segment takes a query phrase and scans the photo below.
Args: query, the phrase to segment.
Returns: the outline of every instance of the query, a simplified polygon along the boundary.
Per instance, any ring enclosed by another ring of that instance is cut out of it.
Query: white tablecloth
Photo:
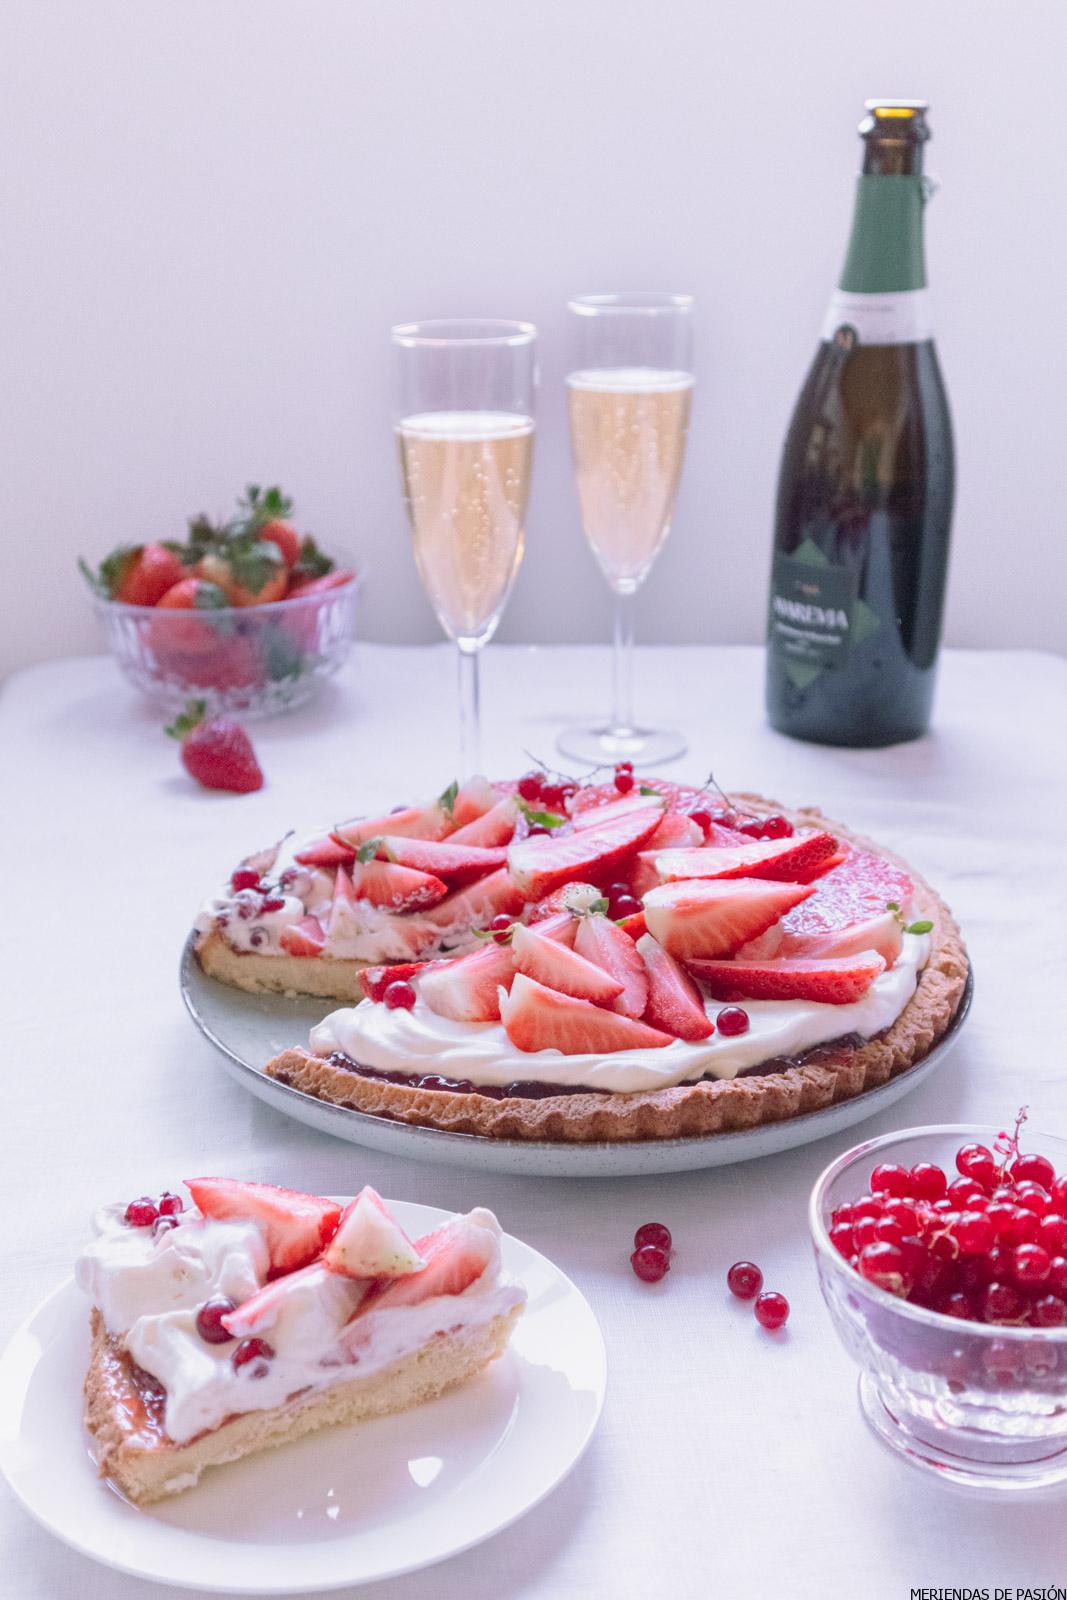
[[[247,850],[290,826],[441,790],[455,769],[454,669],[446,649],[363,647],[312,707],[253,728],[268,785],[253,797],[216,796],[194,788],[155,718],[101,658],[55,662],[16,676],[0,701],[4,805],[4,1292],[0,1304],[2,1338],[69,1270],[97,1202],[172,1185],[192,1170],[223,1171],[331,1193],[371,1182],[385,1194],[459,1208],[480,1202],[565,1269],[588,1295],[605,1333],[611,1370],[607,1408],[587,1457],[551,1499],[509,1531],[449,1563],[368,1591],[396,1600],[657,1596],[819,1596],[906,1600],[914,1587],[1067,1584],[1064,1499],[991,1505],[943,1488],[898,1463],[869,1436],[856,1404],[855,1377],[820,1301],[805,1234],[804,1204],[812,1180],[849,1136],[745,1166],[659,1179],[567,1182],[484,1176],[371,1154],[288,1121],[232,1084],[184,1014],[177,988],[177,957],[198,898]],[[962,922],[977,973],[976,1007],[964,1038],[939,1073],[863,1131],[945,1120],[1008,1122],[1022,1101],[1038,1127],[1067,1129],[1067,1062],[1063,1042],[1067,660],[1039,654],[951,652],[945,659],[934,735],[893,751],[842,751],[792,743],[762,721],[760,650],[679,648],[641,651],[638,678],[644,712],[679,722],[691,746],[677,773],[821,807],[902,852],[943,891]],[[524,748],[550,759],[560,722],[604,706],[607,656],[597,648],[491,648],[484,670],[485,767],[499,774],[525,767]],[[94,1566],[48,1537],[1,1491],[0,1594],[21,1599],[141,1600],[153,1587]],[[723,1287],[728,1264],[754,1257],[793,1304],[787,1334],[770,1340]],[[651,1218],[669,1223],[679,1252],[667,1282],[652,1290],[634,1279],[626,1263],[633,1226]]]

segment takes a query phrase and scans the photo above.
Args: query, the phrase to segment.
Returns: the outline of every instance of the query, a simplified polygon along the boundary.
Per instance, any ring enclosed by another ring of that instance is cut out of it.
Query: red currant
[[[968,1209],[974,1200],[979,1200],[984,1203],[989,1199],[985,1190],[972,1178],[960,1176],[953,1180],[947,1187],[946,1196],[952,1203],[960,1209]]]
[[[232,1361],[235,1371],[239,1371],[247,1365],[248,1369],[247,1376],[255,1379],[265,1377],[268,1371],[268,1364],[275,1354],[273,1347],[266,1341],[258,1337],[251,1337],[241,1341],[233,1352]]]
[[[972,1143],[959,1148],[955,1159],[958,1172],[962,1175],[974,1178],[981,1186],[991,1189],[996,1181],[996,1163],[992,1154],[987,1147],[977,1143]]]
[[[853,1220],[857,1221],[866,1218],[878,1219],[883,1215],[886,1203],[883,1199],[872,1195],[864,1195],[853,1204]]]
[[[1005,1237],[1014,1220],[1016,1209],[1010,1202],[995,1200],[989,1206],[986,1212],[986,1217],[992,1227],[995,1239],[1001,1239]]]
[[[775,1331],[784,1325],[789,1315],[789,1303],[785,1296],[775,1291],[761,1293],[755,1301],[754,1310],[756,1318],[763,1327],[769,1331]]]
[[[160,1197],[158,1204],[159,1213],[163,1216],[178,1216],[184,1211],[184,1204],[182,1199],[179,1195],[166,1191]]]
[[[899,1244],[885,1241],[875,1241],[861,1251],[859,1261],[859,1273],[873,1285],[893,1294],[900,1295],[904,1289],[904,1254]]]
[[[1028,1180],[1024,1180],[1016,1185],[1015,1203],[1039,1217],[1043,1216],[1050,1210],[1050,1197],[1048,1192],[1041,1184]]]
[[[762,835],[762,823],[760,819],[756,818],[751,818],[735,824],[736,830],[752,838],[759,839]]]
[[[668,1253],[672,1250],[672,1236],[669,1229],[663,1224],[656,1222],[652,1222],[641,1225],[636,1231],[634,1237],[634,1245],[636,1249],[649,1245]]]
[[[918,1213],[915,1206],[907,1200],[895,1197],[891,1197],[885,1201],[883,1209],[883,1217],[899,1223],[905,1233],[913,1234],[917,1231],[919,1224]]]
[[[761,1269],[752,1262],[740,1261],[732,1265],[727,1274],[727,1287],[738,1298],[744,1300],[754,1299],[759,1293],[763,1284],[763,1275]]]
[[[669,1255],[664,1251],[649,1243],[634,1250],[630,1258],[634,1273],[642,1280],[648,1282],[660,1281],[670,1269]]]
[[[932,1163],[920,1163],[911,1169],[910,1178],[912,1195],[917,1198],[933,1202],[946,1196],[947,1182],[946,1175],[940,1167]]]
[[[1020,1244],[1014,1251],[1012,1262],[1012,1271],[1016,1282],[1026,1287],[1031,1287],[1042,1283],[1048,1278],[1051,1262],[1049,1254],[1041,1245],[1034,1243]]]
[[[214,1345],[230,1342],[231,1336],[222,1325],[222,1318],[235,1310],[235,1304],[232,1299],[220,1296],[211,1299],[201,1305],[197,1310],[195,1324],[198,1334],[206,1342]]]
[[[536,771],[530,771],[519,779],[517,787],[520,797],[529,804],[540,800],[542,788],[542,775]]]
[[[834,1247],[847,1258],[852,1255],[855,1247],[853,1229],[851,1225],[847,1223],[832,1224],[829,1230],[829,1238]]]
[[[493,934],[494,941],[500,944],[506,943],[512,926],[512,919],[505,913],[500,913],[492,918],[489,927]]]
[[[950,1291],[938,1298],[933,1309],[942,1314],[961,1319],[973,1319],[973,1308],[971,1302],[966,1293],[959,1291]]]
[[[1039,1223],[1038,1242],[1047,1249],[1050,1255],[1061,1255],[1067,1252],[1067,1219],[1058,1214],[1050,1212],[1041,1218]]]
[[[1033,1302],[1030,1313],[1031,1321],[1036,1327],[1060,1327],[1067,1319],[1067,1302],[1058,1295],[1050,1293],[1042,1296]]]
[[[764,818],[762,832],[765,839],[776,839],[793,836],[794,831],[793,825],[783,816],[776,813]]]
[[[727,1006],[718,1012],[715,1020],[719,1032],[725,1036],[736,1036],[747,1032],[750,1025],[749,1015],[745,1009],[739,1006]]]
[[[877,1239],[877,1228],[882,1219],[866,1216],[858,1219],[852,1226],[853,1244],[856,1251],[861,1252]]]
[[[635,914],[641,910],[641,902],[629,894],[619,896],[609,904],[609,914],[613,920],[621,920]]]
[[[529,837],[549,835],[550,831],[548,827],[540,823],[531,823],[527,829],[527,836]]]
[[[634,768],[634,762],[628,759],[622,759],[615,764],[615,772],[627,772],[632,773]]]
[[[232,873],[230,881],[231,888],[235,893],[247,889],[256,889],[260,881],[260,874],[252,868],[240,867]]]
[[[1040,1221],[1035,1213],[1020,1206],[1013,1208],[1013,1216],[1001,1238],[1006,1244],[1017,1245],[1036,1242],[1039,1233]]]
[[[875,1240],[897,1244],[902,1241],[906,1233],[904,1226],[894,1218],[884,1214],[875,1224]]]
[[[128,1203],[124,1214],[126,1223],[135,1227],[147,1227],[153,1225],[159,1215],[159,1211],[155,1203],[147,1196],[143,1196]]]
[[[1052,1257],[1050,1264],[1048,1283],[1049,1288],[1067,1296],[1067,1254],[1059,1254]]]
[[[411,984],[403,980],[397,980],[388,984],[383,995],[384,1004],[390,1009],[405,1009],[410,1010],[414,1007],[416,1000],[415,991]]]
[[[871,1174],[870,1183],[872,1191],[876,1194],[882,1194],[899,1198],[906,1198],[912,1193],[910,1172],[901,1165],[893,1163],[883,1163],[876,1167]]]
[[[1056,1177],[1055,1170],[1051,1162],[1045,1156],[1035,1153],[1019,1155],[1012,1164],[1010,1170],[1010,1175],[1015,1182],[1035,1182],[1047,1190],[1051,1189]]]
[[[986,1322],[995,1323],[1015,1321],[1020,1315],[1023,1308],[1021,1297],[1012,1285],[995,1280],[986,1287],[981,1302],[981,1316]]]
[[[964,1211],[952,1228],[952,1232],[961,1253],[965,1255],[983,1255],[992,1249],[994,1241],[993,1230],[987,1215],[973,1211]]]
[[[632,772],[618,771],[615,776],[614,783],[616,789],[620,795],[625,795],[629,793],[633,790],[635,783],[635,779]]]
[[[1055,1179],[1050,1188],[1052,1203],[1059,1214],[1067,1215],[1067,1176]]]

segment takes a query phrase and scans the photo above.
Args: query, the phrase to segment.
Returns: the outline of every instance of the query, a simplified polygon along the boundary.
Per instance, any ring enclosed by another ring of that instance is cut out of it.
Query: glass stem
[[[460,780],[464,781],[481,771],[481,740],[479,686],[479,651],[477,646],[470,647],[461,642],[458,646],[458,680],[460,727]]]
[[[633,697],[633,660],[635,591],[625,592],[615,591],[613,665],[613,682],[611,732],[614,736],[630,737],[634,728]]]

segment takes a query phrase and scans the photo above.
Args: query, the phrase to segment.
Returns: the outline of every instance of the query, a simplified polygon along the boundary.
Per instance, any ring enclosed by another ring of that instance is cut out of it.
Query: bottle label
[[[873,345],[891,345],[926,341],[934,335],[929,289],[924,288],[886,293],[868,293],[837,289],[833,294],[821,332],[822,341],[833,342],[845,330],[852,330],[850,344]]]
[[[806,539],[793,555],[778,554],[774,558],[769,606],[768,635],[769,646],[781,659],[790,678],[798,689],[808,686],[826,669],[839,669],[846,664],[858,620],[861,634],[867,631],[859,614],[869,610],[858,596],[858,572],[830,562],[812,541]]]

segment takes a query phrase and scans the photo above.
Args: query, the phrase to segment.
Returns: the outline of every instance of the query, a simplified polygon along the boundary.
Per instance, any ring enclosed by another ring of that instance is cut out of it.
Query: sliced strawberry
[[[184,1181],[203,1216],[218,1220],[245,1220],[260,1223],[266,1241],[272,1269],[277,1272],[291,1272],[313,1260],[332,1236],[340,1219],[341,1206],[325,1198],[269,1185],[226,1178],[204,1177]]]
[[[611,1053],[622,1050],[666,1047],[673,1042],[669,1035],[622,1014],[593,1004],[589,1001],[557,993],[523,974],[515,976],[511,991],[501,1008],[501,1018],[509,1038],[518,1049],[529,1052],[552,1049],[566,1055]]]
[[[707,846],[713,848],[725,848],[744,847],[752,842],[751,838],[738,830],[713,821],[705,842]]]
[[[834,1004],[848,1004],[860,998],[886,966],[883,958],[871,949],[853,956],[826,960],[804,959],[779,959],[764,963],[695,959],[688,962],[690,970],[721,1000],[763,999],[779,1000],[796,999]]]
[[[351,863],[355,859],[356,849],[331,835],[321,840],[315,841],[294,854],[295,861],[303,865],[328,868]]]
[[[627,799],[638,798],[649,804],[658,798],[670,809],[687,812],[698,807],[708,809],[708,798],[705,792],[667,780],[642,774],[638,787],[655,793],[641,795],[637,789]],[[576,816],[588,810],[616,803],[620,797],[613,783],[585,786],[579,790],[571,805],[572,814]]]
[[[688,816],[676,811],[669,811],[663,818],[648,842],[647,850],[654,852],[668,849],[685,848],[700,848],[704,843],[704,835],[702,829]]]
[[[531,906],[526,917],[527,922],[532,925],[556,916],[564,910],[574,913],[585,909],[591,904],[603,898],[603,890],[587,882],[577,881],[562,886]]]
[[[378,1002],[383,1001],[385,990],[394,981],[406,981],[416,974],[442,963],[432,960],[370,966],[363,969],[358,973],[358,981],[366,998]]]
[[[322,953],[325,943],[325,931],[317,918],[309,915],[302,918],[296,923],[283,928],[280,937],[280,945],[289,955],[302,958],[316,957]]]
[[[662,880],[655,865],[660,853],[652,850],[640,851],[630,866],[626,876],[632,895],[638,899],[643,899],[644,895],[659,885]]]
[[[867,851],[849,850],[844,861],[816,881],[813,894],[803,907],[790,912],[785,922],[786,935],[820,932],[843,928],[885,912],[890,903],[906,908],[913,893],[913,882],[904,869]]]
[[[642,1019],[647,1024],[689,1042],[697,1042],[710,1036],[715,1029],[706,1012],[700,991],[689,973],[648,934],[639,939],[637,948],[645,964],[649,982],[649,998]]]
[[[613,824],[621,819],[647,810],[651,807],[656,807],[662,819],[665,802],[659,797],[634,793],[599,806],[577,811],[573,819],[575,831],[585,831],[590,828]]]
[[[388,862],[373,860],[366,862],[355,861],[349,870],[353,898],[393,912],[404,912],[434,906],[447,895],[447,885],[439,878],[431,874]],[[338,867],[338,881],[345,874],[345,868]]]
[[[900,920],[894,912],[886,911],[881,914],[835,929],[806,933],[789,933],[784,930],[779,953],[786,958],[843,959],[871,949],[884,959],[887,967],[892,967],[901,953],[903,939]]]
[[[647,930],[647,925],[644,910],[639,911],[619,920],[617,926],[634,941],[640,938]]]
[[[661,852],[655,858],[656,870],[663,881],[672,882],[687,879],[748,878],[767,878],[782,881],[798,881],[793,871],[806,872],[836,852],[837,842],[833,835],[823,832],[764,841],[751,841],[743,847],[726,848],[674,849]]]
[[[311,1315],[319,1326],[325,1313],[331,1316],[338,1331],[348,1321],[366,1292],[367,1287],[330,1272],[321,1261],[315,1261],[306,1267],[273,1279],[220,1320],[226,1332],[235,1338],[264,1335],[291,1322],[305,1321]]]
[[[568,910],[564,910],[548,916],[531,920],[537,933],[573,950],[580,918]]]
[[[420,1270],[426,1263],[404,1231],[388,1211],[380,1197],[372,1187],[366,1185],[358,1196],[348,1205],[342,1214],[336,1231],[323,1253],[323,1264],[331,1271],[354,1279],[397,1278]]]
[[[456,845],[469,845],[489,848],[507,845],[514,835],[519,813],[512,796],[506,796],[480,817],[461,826],[449,838],[449,842]]]
[[[847,858],[849,853],[847,849],[839,849],[829,856],[818,862],[808,869],[795,872],[792,881],[805,882],[813,882],[822,877],[843,863]]]
[[[659,807],[647,806],[615,821],[564,834],[531,836],[510,845],[507,852],[508,868],[514,881],[528,899],[540,899],[562,884],[587,877],[592,873],[604,876],[645,844],[659,823],[661,812]]]
[[[763,933],[741,946],[735,953],[735,959],[741,960],[762,961],[774,958],[781,954],[785,935],[782,921],[773,924]]]
[[[793,907],[814,893],[813,887],[747,879],[687,880],[660,886],[646,894],[644,908],[648,930],[669,953],[684,961],[696,956],[723,957],[734,954],[740,946],[760,935]]]
[[[525,904],[524,896],[514,883],[505,867],[474,883],[449,895],[426,914],[425,920],[443,930],[486,926],[498,914],[519,915]]]
[[[515,975],[515,965],[509,946],[490,943],[466,955],[436,965],[420,974],[417,986],[418,995],[433,1012],[450,1019],[467,1022],[490,1022],[500,1019],[499,989],[510,987]]]
[[[614,1002],[614,1010],[632,1018],[642,1017],[648,1001],[649,984],[647,971],[631,937],[607,917],[600,914],[590,914],[581,919],[575,941],[576,952],[605,971],[622,986],[622,992]]]
[[[488,848],[454,843],[452,839],[445,841],[429,841],[384,835],[379,844],[376,857],[438,877],[454,887],[487,875],[505,865],[506,853],[504,847]]]
[[[499,1257],[499,1233],[491,1214],[478,1209],[467,1216],[458,1216],[416,1241],[415,1248],[426,1263],[420,1270],[389,1282],[362,1302],[347,1334],[357,1350],[362,1337],[358,1319],[367,1312],[420,1304],[434,1297],[460,1295],[481,1277],[487,1267]]]
[[[454,828],[458,829],[472,824],[490,811],[495,805],[499,797],[488,779],[479,774],[465,781],[458,789],[452,804],[452,823]]]
[[[451,823],[443,804],[435,801],[428,805],[404,808],[385,816],[369,819],[358,819],[344,823],[333,830],[338,838],[358,848],[371,839],[389,835],[432,840],[443,839],[451,830]]]
[[[518,971],[561,993],[585,999],[599,1005],[611,1005],[623,994],[624,985],[598,965],[541,932],[517,923],[511,941],[512,954]]]

